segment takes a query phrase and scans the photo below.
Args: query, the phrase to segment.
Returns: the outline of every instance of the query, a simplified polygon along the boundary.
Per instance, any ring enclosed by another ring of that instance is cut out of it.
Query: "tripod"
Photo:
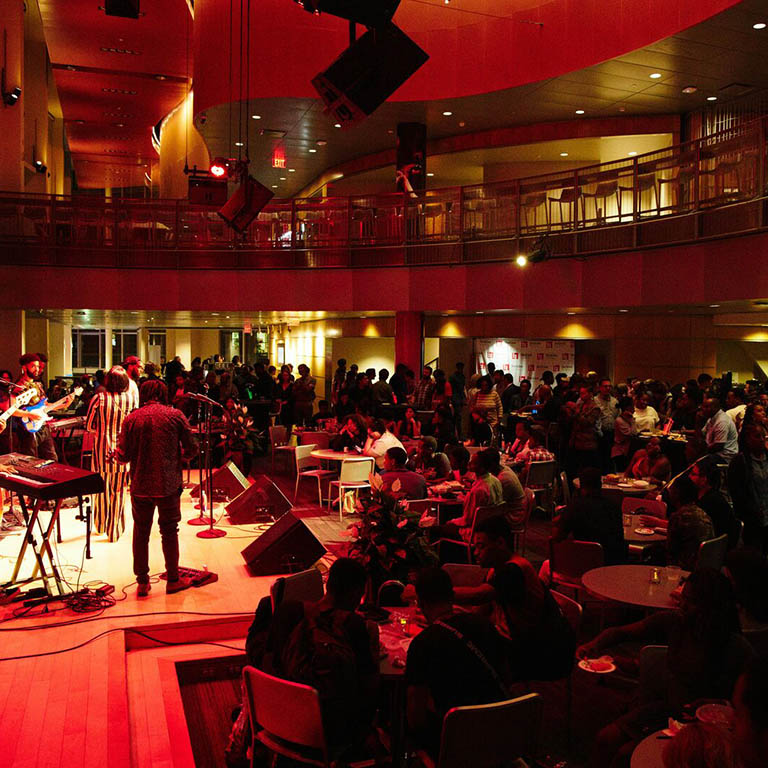
[[[187,524],[209,527],[198,532],[197,536],[201,538],[217,538],[226,536],[226,531],[214,527],[213,500],[212,436],[212,413],[214,407],[222,408],[220,404],[204,395],[189,392],[186,396],[198,403],[199,412],[198,424],[203,424],[204,428],[199,441],[199,458],[200,476],[199,481],[200,515],[196,518],[190,519]],[[208,506],[208,517],[206,520],[206,502]]]

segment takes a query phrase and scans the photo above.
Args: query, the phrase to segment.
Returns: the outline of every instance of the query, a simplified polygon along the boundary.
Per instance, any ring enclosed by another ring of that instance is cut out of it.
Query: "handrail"
[[[491,183],[427,190],[416,198],[402,193],[274,200],[258,216],[243,236],[235,234],[211,209],[180,200],[151,200],[0,192],[0,260],[9,263],[31,255],[41,263],[129,266],[200,267],[215,263],[232,268],[379,266],[473,262],[506,259],[530,248],[533,240],[548,235],[555,256],[563,257],[655,246],[760,230],[766,225],[766,139],[768,115],[706,137],[640,155],[565,171]]]

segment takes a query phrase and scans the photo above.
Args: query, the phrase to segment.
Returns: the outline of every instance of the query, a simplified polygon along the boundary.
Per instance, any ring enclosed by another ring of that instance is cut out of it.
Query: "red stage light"
[[[226,164],[221,161],[216,160],[212,163],[209,169],[210,173],[215,177],[220,178],[226,175],[227,171]]]

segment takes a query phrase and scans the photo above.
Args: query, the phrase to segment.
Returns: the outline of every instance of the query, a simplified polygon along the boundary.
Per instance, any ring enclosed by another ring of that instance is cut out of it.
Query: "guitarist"
[[[20,453],[49,460],[58,461],[55,445],[50,429],[46,424],[36,433],[30,433],[19,420],[16,427],[17,449]],[[38,391],[30,404],[34,406],[45,398],[45,392],[42,385],[38,379],[41,373],[41,363],[39,355],[35,353],[27,353],[18,360],[21,367],[21,373],[16,383],[25,389],[33,388]],[[48,412],[67,408],[75,398],[74,392],[45,408]]]

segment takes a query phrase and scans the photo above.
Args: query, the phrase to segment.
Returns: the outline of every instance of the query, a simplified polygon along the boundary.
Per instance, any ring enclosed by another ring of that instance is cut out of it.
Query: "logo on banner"
[[[543,360],[544,358],[544,354],[542,353],[537,353],[537,360]]]
[[[529,346],[527,341],[522,341],[521,344],[521,348],[528,348],[528,346]]]
[[[560,366],[556,364],[554,365],[553,366],[553,372],[557,373],[558,372],[560,371]]]
[[[509,363],[505,363],[503,367],[505,371],[509,372],[510,370],[510,365]]]
[[[563,353],[562,356],[562,360],[565,361],[569,360],[569,353]]]
[[[512,360],[518,360],[519,358],[519,353],[515,352],[516,353],[512,353]]]
[[[489,360],[492,360],[494,355],[494,354],[492,350],[488,350],[486,355]]]
[[[535,366],[534,364],[530,364],[529,363],[528,368],[529,373],[531,373],[535,371]]]
[[[553,348],[553,342],[549,341],[547,342],[546,343],[546,348],[549,349]]]

